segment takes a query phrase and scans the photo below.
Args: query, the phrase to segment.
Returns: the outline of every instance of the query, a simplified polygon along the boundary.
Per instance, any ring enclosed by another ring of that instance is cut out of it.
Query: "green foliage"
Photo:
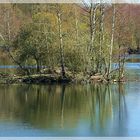
[[[33,62],[39,63],[43,63],[44,59],[45,60],[47,52],[47,43],[49,43],[49,38],[47,41],[46,39],[46,35],[40,31],[41,32],[37,31],[37,26],[34,26],[34,24],[28,24],[30,25],[26,25],[26,27],[22,28],[18,36],[13,45],[15,47],[17,56],[16,56],[18,60],[20,63],[25,65],[34,64]]]
[[[84,7],[80,8],[79,6],[69,4],[26,4],[18,4],[14,6],[14,11],[10,6],[5,9],[9,9],[10,17],[9,19],[5,13],[4,17],[6,18],[6,22],[0,24],[5,25],[9,22],[9,27],[3,27],[8,30],[5,31],[0,28],[3,31],[2,34],[6,39],[6,43],[11,47],[10,49],[14,57],[22,66],[31,65],[37,65],[35,73],[40,73],[41,69],[41,66],[46,66],[50,68],[59,67],[61,66],[61,53],[64,52],[64,66],[73,72],[80,72],[87,73],[91,75],[97,73],[105,74],[105,73],[110,61],[110,49],[112,21],[112,9],[111,5],[105,6],[105,16],[102,22],[104,27],[103,32],[101,32],[101,20],[102,16],[100,6],[98,6],[96,13],[96,20],[94,40],[91,46],[91,31],[90,31],[92,23],[90,23],[90,12],[85,12]],[[115,30],[114,40],[113,47],[113,56],[120,54],[118,47],[121,43],[121,47],[126,47],[132,44],[138,44],[139,40],[139,30],[135,30],[139,27],[132,27],[129,30],[127,22],[123,25],[121,21],[122,19],[120,14],[116,13]],[[58,19],[58,13],[60,13],[61,20],[61,27],[62,37],[59,36]],[[62,49],[60,52],[60,42],[61,38],[63,41]],[[19,22],[22,16],[25,21]],[[112,58],[113,62],[118,62],[118,60]],[[90,11],[90,5],[88,10],[88,6],[86,11]],[[14,33],[15,25],[18,25],[15,31]],[[3,40],[0,40],[0,43],[3,44]],[[103,37],[102,44],[101,43],[101,37]],[[129,36],[124,36],[125,33]],[[131,31],[133,31],[131,35]],[[130,39],[132,36],[132,40]]]

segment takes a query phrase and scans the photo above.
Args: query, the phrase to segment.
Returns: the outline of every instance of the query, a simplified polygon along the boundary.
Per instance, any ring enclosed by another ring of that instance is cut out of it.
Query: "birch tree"
[[[61,68],[62,78],[65,78],[65,71],[64,56],[64,47],[63,43],[62,28],[62,12],[61,5],[57,4],[56,7],[56,11],[58,23],[58,31],[59,41],[60,55],[60,60]]]
[[[116,10],[115,4],[113,4],[113,9],[112,22],[111,36],[110,46],[109,53],[109,62],[108,67],[107,78],[109,78],[109,75],[111,71],[112,65],[111,67],[112,63],[112,54],[114,42],[114,38],[115,24]]]
[[[92,0],[91,0],[89,4],[85,2],[83,2],[85,9],[84,11],[87,13],[88,23],[89,21],[88,25],[89,31],[89,43],[87,51],[88,60],[87,67],[87,72],[93,74],[91,73],[95,73],[95,69],[96,65],[95,63],[96,57],[96,52],[95,48],[94,44],[95,46],[94,40],[95,42],[96,33],[95,35],[96,27],[96,15],[97,9],[99,4],[95,3],[94,4]]]
[[[97,71],[101,72],[102,68],[103,58],[103,48],[104,34],[104,16],[105,8],[104,4],[100,3],[100,12],[101,16],[100,23],[99,39],[99,57],[100,55],[98,62],[99,60],[99,70]]]

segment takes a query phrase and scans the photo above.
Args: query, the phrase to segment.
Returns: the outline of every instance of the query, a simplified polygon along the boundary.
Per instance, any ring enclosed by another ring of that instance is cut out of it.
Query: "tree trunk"
[[[89,50],[91,51],[93,48],[93,42],[94,38],[93,31],[93,13],[94,9],[93,4],[91,1],[90,14],[90,46]]]
[[[7,25],[8,35],[8,39],[9,43],[11,40],[11,36],[10,23],[9,18],[10,20],[10,14],[8,9],[7,11]]]
[[[37,73],[40,73],[40,67],[39,60],[36,60],[37,69]]]
[[[58,25],[59,38],[60,44],[60,58],[61,68],[62,78],[65,78],[65,71],[64,58],[64,50],[63,46],[64,48],[63,43],[62,30],[62,18],[61,20],[62,13],[60,12],[60,8],[59,5],[57,11]]]
[[[16,60],[12,54],[9,47],[5,46],[5,50],[7,51],[8,55],[12,60],[12,61],[20,67],[20,69],[25,71],[28,76],[30,76],[30,74],[29,69],[24,67],[25,66],[20,65],[22,64]]]
[[[90,72],[92,69],[93,66],[93,71],[95,71],[95,57],[96,53],[94,47],[95,34],[96,28],[96,12],[98,5],[98,4],[93,5],[92,1],[91,0],[90,11],[89,10],[90,18],[90,44],[89,53],[90,61],[89,60],[90,68]],[[90,62],[92,62],[93,60],[93,63]]]
[[[138,38],[137,40],[137,50],[139,53],[140,47],[139,48],[140,45],[140,40]]]
[[[97,71],[100,72],[101,72],[103,60],[102,51],[103,47],[104,35],[104,9],[105,11],[104,6],[100,1],[100,13],[101,15],[100,22],[99,37],[99,51],[98,66]]]
[[[76,43],[79,44],[79,34],[78,24],[78,20],[77,16],[78,18],[76,6],[74,7],[75,17],[75,24],[76,36]]]
[[[119,77],[118,78],[120,82],[121,76],[121,59],[120,48],[121,48],[119,44],[119,62],[118,66],[119,68]]]
[[[109,74],[111,70],[112,60],[112,53],[114,42],[114,37],[115,25],[115,21],[116,11],[115,4],[113,4],[113,9],[112,22],[112,26],[111,39],[110,45],[109,56],[109,62],[108,69],[107,78],[109,78]]]

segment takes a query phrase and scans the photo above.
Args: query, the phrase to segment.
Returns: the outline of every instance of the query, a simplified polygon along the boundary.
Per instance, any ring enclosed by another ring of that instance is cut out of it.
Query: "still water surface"
[[[140,81],[132,81],[126,83],[106,85],[0,85],[0,136],[140,136]],[[126,63],[126,72],[129,79],[134,77],[140,79],[140,69],[138,69],[138,62],[130,62]]]

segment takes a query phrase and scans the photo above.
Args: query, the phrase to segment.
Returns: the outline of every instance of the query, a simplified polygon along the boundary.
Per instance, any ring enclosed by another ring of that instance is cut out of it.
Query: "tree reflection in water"
[[[60,129],[67,128],[76,128],[82,119],[89,123],[90,123],[90,127],[91,131],[106,131],[105,129],[111,125],[115,125],[115,126],[119,132],[117,133],[125,133],[121,130],[125,129],[125,123],[127,119],[127,110],[125,98],[125,92],[123,84],[115,85],[102,85],[97,84],[93,85],[47,85],[49,86],[43,85],[0,85],[0,120],[7,119],[5,120],[25,122],[33,127],[43,129],[51,129],[56,128]]]

